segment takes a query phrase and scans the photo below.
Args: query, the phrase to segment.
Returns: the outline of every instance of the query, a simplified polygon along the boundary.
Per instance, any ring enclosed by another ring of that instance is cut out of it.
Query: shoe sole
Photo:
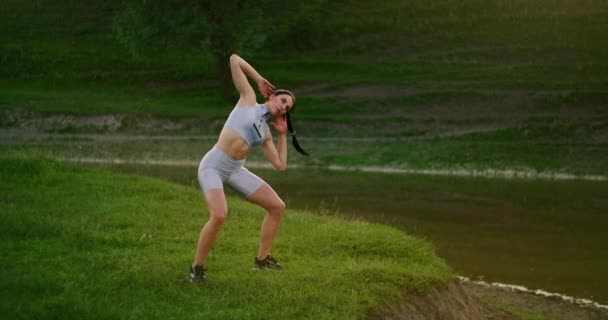
[[[207,281],[207,279],[205,278],[201,280],[197,280],[192,278],[193,277],[188,276],[185,280],[193,284],[205,284]]]

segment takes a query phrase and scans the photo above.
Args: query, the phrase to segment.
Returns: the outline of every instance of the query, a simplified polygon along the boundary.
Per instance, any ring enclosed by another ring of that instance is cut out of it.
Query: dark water
[[[380,174],[301,170],[289,170],[283,173],[270,170],[251,170],[266,180],[283,198],[291,209],[310,209],[392,225],[430,241],[438,253],[461,275],[483,280],[522,285],[532,289],[540,289],[593,300],[603,304],[608,304],[608,183],[587,181],[546,181]],[[196,168],[120,165],[111,168],[119,171],[161,177],[197,188]]]

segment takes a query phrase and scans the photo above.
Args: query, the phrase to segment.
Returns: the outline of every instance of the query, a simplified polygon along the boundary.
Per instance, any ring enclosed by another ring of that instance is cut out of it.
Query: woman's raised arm
[[[247,78],[251,79],[255,81],[261,94],[266,98],[272,94],[275,90],[274,86],[265,79],[248,63],[236,54],[232,54],[230,58],[230,65],[233,82],[240,95],[239,103],[236,105],[253,105],[256,101],[256,95]]]

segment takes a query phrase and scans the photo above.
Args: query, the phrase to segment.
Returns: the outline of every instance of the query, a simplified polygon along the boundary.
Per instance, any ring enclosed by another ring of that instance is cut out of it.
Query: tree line
[[[152,0],[133,0],[125,3],[113,19],[113,36],[135,60],[152,54],[156,51],[175,47],[190,47],[201,53],[210,55],[217,65],[220,75],[220,81],[225,97],[229,96],[232,88],[227,61],[230,54],[236,52],[247,56],[257,50],[272,50],[277,51],[286,50],[313,49],[321,45],[321,41],[317,41],[321,31],[315,29],[314,22],[320,19],[327,0],[319,0],[296,2],[287,2],[275,0],[225,0],[221,1],[205,0],[201,1],[183,0],[156,1]]]

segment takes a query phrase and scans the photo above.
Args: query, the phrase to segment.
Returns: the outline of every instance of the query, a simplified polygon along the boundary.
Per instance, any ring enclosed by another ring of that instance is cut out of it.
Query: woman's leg
[[[267,183],[263,183],[263,185],[247,197],[248,200],[266,209],[268,213],[265,217],[262,224],[257,258],[261,260],[265,258],[269,255],[273,239],[275,238],[277,232],[285,210],[285,204],[271,187]]]
[[[225,221],[227,214],[227,205],[225,195],[223,189],[219,188],[209,189],[205,194],[205,198],[209,209],[210,217],[207,223],[205,224],[200,233],[194,260],[192,267],[199,265],[203,265],[208,255],[216,240],[222,225]]]

